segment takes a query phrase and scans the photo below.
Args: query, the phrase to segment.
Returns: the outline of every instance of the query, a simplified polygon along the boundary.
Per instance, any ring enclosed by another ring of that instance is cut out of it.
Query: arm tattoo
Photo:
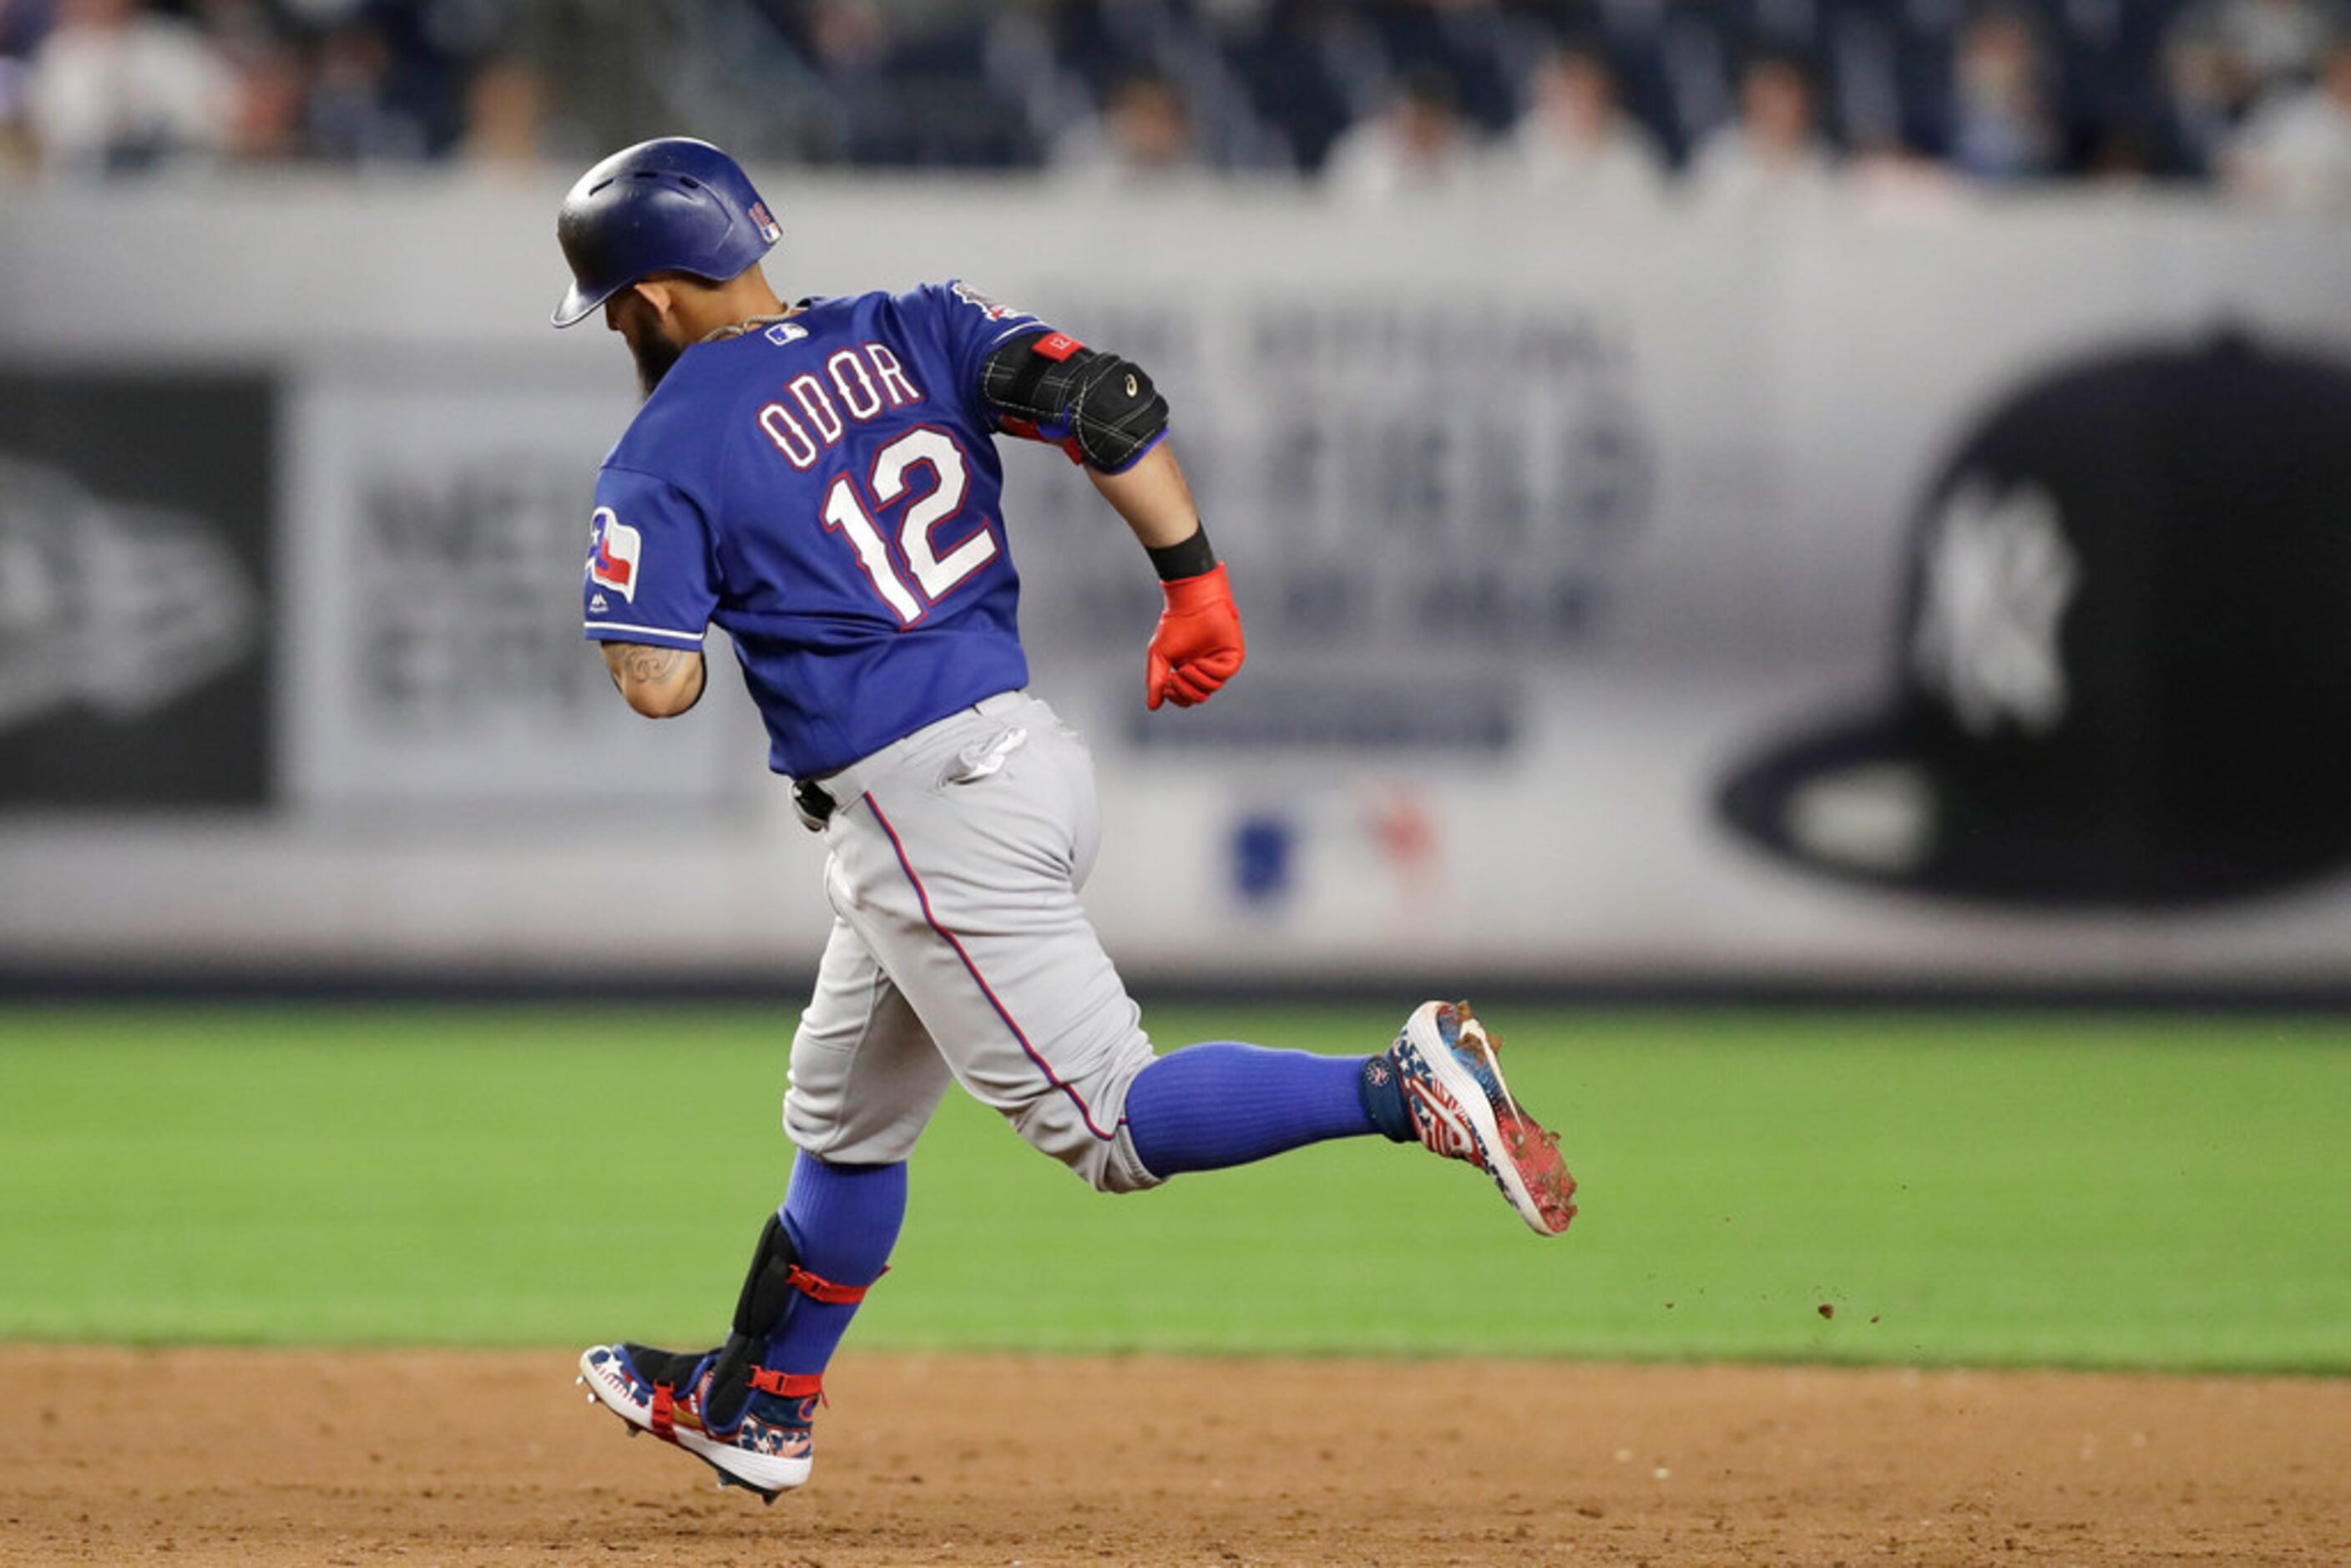
[[[601,645],[613,685],[632,706],[654,716],[673,716],[692,707],[701,698],[704,684],[704,664],[698,651],[608,642]],[[659,709],[643,706],[644,702],[654,703]]]
[[[621,678],[629,683],[660,685],[667,683],[684,655],[682,650],[634,644],[623,644],[619,663]]]

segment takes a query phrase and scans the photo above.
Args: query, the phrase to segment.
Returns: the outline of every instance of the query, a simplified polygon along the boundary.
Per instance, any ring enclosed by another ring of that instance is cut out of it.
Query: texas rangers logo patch
[[[587,561],[588,577],[598,585],[614,590],[632,603],[642,555],[641,532],[619,521],[611,507],[599,507],[594,514],[596,548]]]
[[[960,280],[952,283],[950,288],[955,297],[980,310],[987,320],[996,321],[1029,315],[1026,311],[1001,303]]]

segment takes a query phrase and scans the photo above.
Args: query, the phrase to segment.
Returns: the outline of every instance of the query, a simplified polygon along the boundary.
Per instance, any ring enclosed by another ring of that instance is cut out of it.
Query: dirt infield
[[[2351,1382],[1553,1364],[848,1356],[835,1373],[814,1484],[772,1506],[713,1488],[704,1467],[586,1406],[568,1354],[152,1352],[0,1348],[0,1375],[15,1393],[0,1431],[0,1561],[16,1563],[158,1562],[300,1564],[632,1562],[691,1564],[1066,1563],[2342,1563],[2351,1558]]]

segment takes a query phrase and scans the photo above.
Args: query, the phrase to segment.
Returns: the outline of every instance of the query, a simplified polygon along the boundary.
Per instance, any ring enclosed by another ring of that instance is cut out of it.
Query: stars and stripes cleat
[[[716,1353],[674,1353],[632,1343],[591,1346],[580,1356],[579,1382],[590,1388],[590,1398],[627,1422],[632,1435],[646,1430],[711,1465],[723,1486],[737,1486],[758,1493],[767,1501],[807,1480],[812,1466],[812,1418],[820,1396],[818,1380],[759,1373],[740,1423],[729,1433],[714,1433],[704,1427],[702,1412]]]
[[[1428,1001],[1415,1009],[1386,1054],[1399,1075],[1415,1130],[1429,1151],[1477,1166],[1487,1173],[1530,1228],[1541,1236],[1563,1233],[1577,1211],[1573,1200],[1576,1185],[1559,1151],[1557,1135],[1542,1128],[1512,1097],[1498,1064],[1495,1043],[1467,1004]]]

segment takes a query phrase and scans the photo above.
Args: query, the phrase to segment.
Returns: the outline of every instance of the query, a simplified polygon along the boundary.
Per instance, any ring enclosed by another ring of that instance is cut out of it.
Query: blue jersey
[[[588,639],[699,650],[711,622],[728,632],[770,737],[772,768],[801,779],[831,772],[966,706],[1028,682],[1017,626],[1018,580],[1003,532],[996,420],[979,393],[983,359],[1009,335],[1041,330],[1036,319],[957,284],[810,302],[790,319],[687,350],[661,382],[600,470],[584,595]]]

